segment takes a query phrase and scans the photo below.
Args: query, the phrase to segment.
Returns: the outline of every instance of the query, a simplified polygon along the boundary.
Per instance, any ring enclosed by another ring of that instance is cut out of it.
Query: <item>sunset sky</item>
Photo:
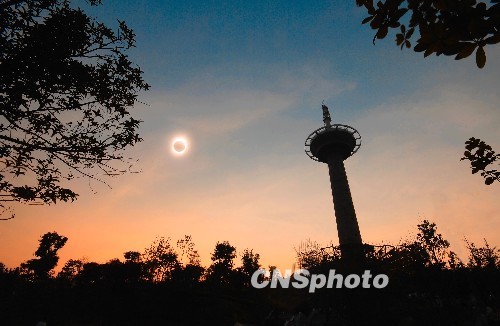
[[[143,172],[108,179],[111,189],[97,182],[79,179],[72,186],[80,196],[76,202],[45,206],[16,206],[16,219],[0,223],[0,261],[13,268],[32,257],[41,235],[52,230],[70,238],[60,253],[59,269],[69,258],[101,262],[122,257],[125,251],[134,250],[142,252],[159,236],[170,237],[172,245],[185,235],[191,235],[206,267],[217,241],[229,241],[240,253],[247,247],[260,254],[262,265],[290,268],[295,260],[294,247],[307,238],[323,244],[338,243],[327,165],[311,161],[304,152],[304,141],[313,130],[322,126],[321,103],[329,105],[334,123],[349,124],[358,130],[363,139],[360,150],[345,163],[363,241],[371,244],[396,243],[416,233],[416,225],[424,219],[432,220],[462,259],[467,258],[463,237],[481,246],[485,237],[491,245],[500,246],[500,184],[485,186],[481,176],[471,174],[468,162],[461,161],[465,141],[472,136],[483,140],[500,152],[500,47],[486,47],[487,61],[485,69],[477,69],[473,56],[458,62],[449,57],[423,57],[422,53],[398,49],[391,33],[387,39],[371,44],[374,32],[360,22],[367,14],[352,1],[242,1],[133,1],[105,0],[102,6],[91,8],[81,2],[87,12],[109,25],[117,27],[116,19],[124,20],[136,33],[137,47],[129,52],[131,59],[140,66],[152,90],[141,94],[132,115],[143,120],[140,131],[144,141],[126,153],[139,160],[134,168]],[[189,150],[182,156],[172,155],[171,141],[180,135],[189,140]]]

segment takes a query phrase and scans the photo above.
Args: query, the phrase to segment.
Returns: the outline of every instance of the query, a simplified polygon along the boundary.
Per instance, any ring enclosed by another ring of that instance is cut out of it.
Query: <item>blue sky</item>
[[[0,257],[10,267],[31,257],[40,234],[56,230],[70,239],[61,253],[61,261],[82,257],[99,261],[119,257],[127,250],[143,250],[158,236],[172,237],[173,242],[191,233],[206,266],[216,242],[228,240],[240,250],[251,247],[261,254],[263,264],[290,267],[294,259],[293,247],[308,238],[323,243],[338,242],[326,166],[312,161],[304,154],[304,141],[308,134],[322,125],[321,104],[323,99],[331,110],[334,122],[349,124],[358,129],[363,138],[361,149],[345,162],[363,239],[370,243],[396,243],[416,230],[416,224],[424,218],[437,222],[438,228],[464,260],[463,237],[480,244],[485,236],[492,245],[500,245],[499,186],[486,187],[479,175],[471,175],[467,162],[460,162],[465,140],[472,136],[480,137],[500,151],[500,114],[498,88],[500,77],[500,50],[491,47],[486,49],[488,60],[484,69],[477,69],[473,58],[457,61],[447,57],[430,57],[397,48],[392,34],[372,45],[373,31],[361,22],[366,13],[351,1],[106,1],[102,6],[85,10],[103,22],[117,27],[116,19],[125,20],[137,35],[137,46],[128,53],[142,69],[152,91],[140,95],[141,102],[133,110],[144,122],[140,131],[145,141],[128,153],[140,160],[136,167],[144,172],[110,180],[111,188],[86,182],[74,185],[81,196],[76,203],[44,207],[23,206],[18,209],[17,218],[0,227],[0,248],[14,247]],[[170,155],[171,139],[181,134],[190,140],[189,152],[181,158]]]
[[[126,21],[137,33],[137,47],[131,54],[143,69],[154,90],[174,89],[206,74],[217,75],[219,82],[238,87],[259,87],[272,90],[278,86],[277,81],[285,75],[293,74],[300,75],[307,65],[318,78],[335,78],[356,83],[357,94],[344,94],[337,100],[349,103],[352,111],[354,107],[362,109],[392,94],[422,86],[422,74],[436,69],[436,64],[430,65],[421,60],[411,60],[422,56],[408,51],[400,53],[395,46],[391,38],[372,44],[373,33],[368,26],[359,24],[366,14],[352,3],[344,1],[316,1],[312,4],[306,1],[152,1],[145,2],[130,1],[109,1],[93,10],[99,18],[112,24],[117,17]]]

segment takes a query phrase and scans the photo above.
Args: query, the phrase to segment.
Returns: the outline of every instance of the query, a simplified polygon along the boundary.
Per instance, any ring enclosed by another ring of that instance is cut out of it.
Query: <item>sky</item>
[[[103,263],[130,250],[143,251],[158,237],[170,238],[172,244],[186,235],[191,235],[205,267],[210,264],[210,256],[217,242],[227,241],[237,248],[238,258],[246,247],[260,254],[262,266],[275,265],[282,269],[291,268],[295,260],[295,248],[308,238],[323,245],[338,243],[327,165],[310,160],[304,151],[304,141],[311,132],[322,126],[321,103],[328,104],[334,122],[352,125],[362,136],[361,149],[345,163],[363,242],[374,244],[395,244],[416,234],[417,224],[426,219],[436,223],[439,231],[463,260],[467,259],[464,237],[481,246],[485,238],[491,246],[500,246],[500,185],[485,186],[481,176],[471,174],[468,163],[461,160],[465,141],[474,135],[500,151],[500,96],[498,92],[500,77],[500,49],[486,47],[487,61],[485,69],[477,69],[473,57],[458,61],[448,57],[430,57],[397,47],[392,34],[372,45],[374,31],[360,22],[367,14],[352,1],[220,1],[129,1],[107,0],[101,7],[89,8],[82,0],[82,8],[100,21],[117,28],[116,19],[125,20],[136,34],[137,45],[128,55],[143,71],[151,90],[140,94],[140,102],[132,110],[133,116],[143,120],[140,133],[144,140],[126,153],[139,160],[133,167],[138,173],[131,173],[107,180],[111,187],[82,178],[71,184],[80,197],[76,202],[46,206],[15,206],[16,219],[0,223],[0,261],[12,268],[32,258],[42,234],[53,231],[70,238],[60,253],[59,269],[68,259],[84,259]],[[172,155],[172,140],[181,135],[190,143],[184,156]]]

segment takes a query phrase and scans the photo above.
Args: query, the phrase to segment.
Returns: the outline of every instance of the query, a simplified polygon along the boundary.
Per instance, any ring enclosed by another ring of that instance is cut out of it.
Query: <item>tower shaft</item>
[[[362,241],[351,194],[345,168],[343,158],[337,155],[331,155],[328,160],[329,173],[334,207],[340,247],[342,255],[347,261],[357,261],[362,253]]]

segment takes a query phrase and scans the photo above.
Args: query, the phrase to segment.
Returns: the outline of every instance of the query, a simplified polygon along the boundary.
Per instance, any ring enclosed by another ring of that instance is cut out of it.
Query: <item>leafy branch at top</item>
[[[476,63],[479,68],[484,68],[486,61],[485,46],[500,43],[500,0],[493,0],[487,3],[482,1],[470,0],[392,0],[378,1],[375,6],[373,0],[356,0],[357,5],[366,8],[369,16],[362,21],[363,24],[370,23],[370,27],[376,31],[373,42],[377,39],[382,39],[387,36],[390,29],[397,29],[396,44],[401,47],[412,48],[412,38],[416,38],[416,44],[413,49],[417,52],[424,52],[424,58],[434,53],[437,57],[442,54],[449,56],[455,56],[456,61],[465,58],[476,52]],[[416,29],[419,35],[415,36]]]

